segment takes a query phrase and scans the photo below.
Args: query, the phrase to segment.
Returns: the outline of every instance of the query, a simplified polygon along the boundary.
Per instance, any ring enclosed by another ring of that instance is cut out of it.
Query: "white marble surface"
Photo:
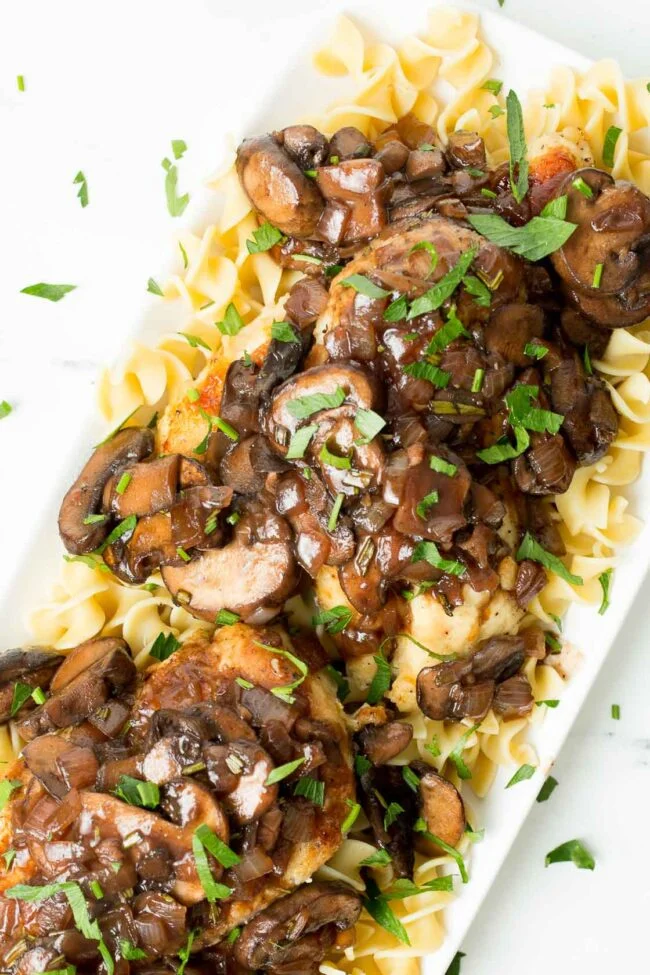
[[[276,0],[274,5],[243,0],[118,0],[102,5],[72,0],[24,0],[0,5],[0,184],[3,193],[0,220],[0,400],[9,400],[15,411],[0,424],[0,589],[11,580],[13,561],[28,526],[38,519],[48,487],[62,467],[68,443],[92,408],[93,386],[100,363],[113,359],[122,346],[147,280],[168,251],[173,227],[164,207],[162,160],[172,138],[185,138],[190,148],[181,168],[183,190],[206,174],[192,152],[208,106],[229,130],[238,114],[237,71],[255,71],[263,93],[265,58],[281,56],[283,22],[304,12],[304,0]],[[550,801],[534,808],[464,946],[463,975],[575,973],[647,972],[645,927],[650,907],[650,835],[646,823],[650,786],[650,659],[648,644],[650,584],[648,580],[555,769],[560,785]],[[616,56],[629,73],[650,73],[646,40],[650,30],[650,5],[639,0],[574,0],[570,5],[560,0],[506,0],[503,13],[591,56]],[[593,874],[564,864],[544,870],[544,853],[573,836],[584,838],[598,859]],[[78,290],[56,305],[18,294],[21,288],[41,280],[77,284]],[[71,180],[82,168],[89,181],[90,207],[81,210]],[[25,75],[26,93],[16,92],[15,75]],[[621,705],[621,721],[611,721],[610,706]]]

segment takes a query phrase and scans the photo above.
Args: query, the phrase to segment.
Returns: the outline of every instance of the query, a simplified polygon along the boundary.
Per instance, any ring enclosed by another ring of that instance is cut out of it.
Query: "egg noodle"
[[[187,323],[183,332],[164,335],[154,349],[137,342],[119,369],[104,374],[99,385],[99,406],[108,426],[113,428],[144,406],[150,415],[183,398],[214,355],[229,361],[268,342],[272,321],[282,319],[285,296],[301,274],[282,269],[268,253],[249,254],[246,244],[258,222],[234,172],[232,153],[225,168],[210,184],[223,199],[221,222],[207,226],[200,237],[186,230],[180,236],[185,266],[163,285],[164,299],[180,301]],[[350,18],[341,17],[328,44],[315,55],[316,70],[348,79],[349,96],[308,120],[326,134],[352,124],[372,138],[410,111],[435,128],[442,145],[456,128],[477,131],[485,141],[490,167],[509,158],[505,114],[490,113],[492,106],[505,107],[504,97],[482,87],[495,71],[494,55],[482,39],[477,15],[448,8],[436,8],[421,34],[406,37],[396,46],[368,41]],[[567,566],[585,582],[578,587],[553,574],[528,611],[547,623],[563,615],[571,602],[594,604],[602,597],[599,575],[617,564],[618,549],[634,540],[641,526],[620,490],[638,477],[643,454],[650,445],[650,320],[631,329],[615,329],[602,359],[592,363],[609,387],[620,420],[619,435],[605,456],[593,465],[578,468],[568,491],[554,499],[552,510],[567,550]],[[589,164],[605,168],[602,155],[605,133],[612,124],[623,130],[616,144],[612,175],[633,181],[650,195],[650,94],[647,79],[627,82],[614,62],[604,59],[583,72],[557,67],[545,89],[529,92],[523,108],[530,158],[554,146],[565,145]],[[64,652],[97,634],[123,636],[141,670],[152,662],[148,649],[161,631],[185,639],[206,625],[175,604],[157,576],[141,587],[127,587],[104,568],[80,561],[66,561],[49,600],[30,615],[29,627],[36,642]],[[404,715],[415,727],[412,742],[398,758],[399,764],[421,759],[441,770],[459,787],[470,787],[479,798],[486,794],[500,765],[537,764],[533,748],[524,741],[528,724],[544,720],[545,707],[538,707],[529,718],[503,720],[490,711],[476,731],[463,724],[429,720],[417,711]],[[402,943],[364,913],[356,929],[356,943],[334,961],[321,966],[325,975],[346,971],[380,975],[416,975],[420,957],[436,950],[444,938],[443,910],[455,894],[429,892],[390,902],[392,909],[405,927],[410,944]],[[343,879],[361,892],[360,862],[376,849],[361,838],[348,838],[319,876]],[[414,708],[413,679],[428,657],[409,640],[400,640],[393,659],[394,677],[412,691],[401,710]],[[537,701],[559,698],[564,683],[558,668],[529,659],[524,669]],[[500,630],[484,620],[462,632],[463,613],[473,612],[470,604],[457,610],[450,625],[461,629],[463,648]],[[420,884],[455,867],[451,858],[417,856],[414,880]],[[222,336],[215,325],[232,301],[247,325],[237,336]],[[6,763],[21,746],[14,728],[0,727],[0,759]],[[461,783],[447,756],[466,735],[461,755],[472,777]],[[412,601],[414,622],[433,612],[434,600],[428,593]],[[466,856],[472,843],[467,837],[459,849]],[[354,828],[354,837],[365,823],[362,813]],[[434,739],[439,756],[424,748]]]

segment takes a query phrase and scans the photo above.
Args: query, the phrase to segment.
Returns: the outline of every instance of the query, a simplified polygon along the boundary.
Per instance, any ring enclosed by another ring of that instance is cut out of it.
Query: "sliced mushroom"
[[[256,512],[250,510],[237,524],[232,541],[223,548],[209,550],[187,563],[176,566],[167,565],[162,569],[163,581],[177,601],[195,616],[213,623],[221,609],[228,609],[250,622],[264,622],[278,613],[294,588],[297,576],[289,529],[284,520],[264,508]]]
[[[106,484],[103,494],[103,508],[121,520],[132,515],[141,516],[168,509],[176,498],[181,455],[168,455],[168,456],[137,464],[124,469],[121,473],[113,475]]]
[[[494,680],[486,680],[479,683],[464,683],[472,674],[470,658],[450,663],[444,663],[425,668],[418,674],[416,687],[418,705],[425,715],[435,720],[461,720],[467,716],[475,720],[484,718],[490,707],[494,691]]]
[[[384,725],[373,726],[368,724],[359,735],[361,746],[373,765],[377,766],[384,765],[401,753],[411,742],[413,735],[413,729],[410,724],[398,721],[391,721]]]
[[[426,822],[427,831],[437,837],[450,846],[456,847],[463,835],[466,823],[464,804],[459,792],[451,782],[432,770],[428,770],[420,777],[419,790],[422,806],[422,816]]]
[[[80,789],[94,787],[99,766],[96,758],[91,748],[77,746],[58,735],[46,734],[31,741],[24,747],[22,755],[28,768],[54,797],[61,799],[72,789]]]
[[[315,323],[326,307],[328,296],[328,292],[321,279],[305,277],[299,280],[292,288],[285,306],[285,312],[288,318],[302,329]]]
[[[430,456],[426,454],[420,462],[407,468],[398,507],[393,520],[395,529],[407,535],[422,537],[447,546],[451,543],[454,533],[467,525],[465,510],[471,483],[471,477],[467,468],[460,458],[441,448],[437,453],[458,469],[452,477],[434,470],[430,467]]]
[[[518,671],[523,663],[525,654],[525,644],[522,636],[499,635],[486,640],[474,653],[471,658],[471,668],[472,674],[477,681],[485,680],[502,681],[507,679]]]
[[[47,690],[54,674],[64,657],[58,654],[38,648],[16,649],[4,651],[0,656],[0,724],[15,716],[12,712],[16,682],[21,682],[33,688],[39,687],[43,690]],[[27,703],[25,701],[18,713],[20,714]],[[28,700],[33,707],[34,701],[30,696]]]
[[[346,405],[330,410],[325,410],[315,415],[313,419],[318,426],[309,446],[309,457],[320,469],[322,481],[326,484],[332,497],[336,497],[339,493],[349,496],[357,495],[360,490],[373,492],[378,487],[385,464],[385,456],[381,441],[378,437],[366,444],[354,422],[357,412],[356,408]]]
[[[78,648],[78,655],[72,654],[59,670],[51,685],[52,695],[20,724],[20,734],[27,740],[56,729],[78,724],[106,703],[111,695],[130,685],[136,674],[135,666],[124,641],[107,637],[102,647],[102,641],[90,641]],[[65,666],[71,660],[70,667]]]
[[[449,134],[446,155],[451,165],[456,168],[462,168],[473,167],[479,169],[484,169],[486,165],[486,152],[483,140],[477,133],[462,130],[458,130]]]
[[[323,201],[315,182],[305,175],[300,167],[272,136],[266,135],[243,140],[237,151],[237,170],[243,187],[254,206],[267,220],[285,234],[298,237],[310,237],[314,232],[323,207]]]
[[[306,370],[286,382],[276,390],[267,421],[268,431],[275,445],[284,452],[288,446],[290,435],[305,422],[310,422],[310,416],[296,415],[298,408],[295,401],[318,394],[331,395],[342,389],[346,400],[359,408],[370,409],[378,405],[378,389],[375,380],[361,368],[351,363],[346,364],[337,362],[314,367]],[[312,411],[318,412],[318,407]]]
[[[541,592],[548,582],[545,570],[539,563],[527,559],[522,561],[518,565],[515,586],[515,597],[519,605],[524,609]]]
[[[498,684],[495,691],[493,706],[496,713],[507,719],[523,717],[531,712],[533,708],[534,700],[528,679],[522,674],[517,674]]]
[[[294,125],[284,128],[280,134],[284,149],[299,166],[303,171],[321,166],[327,161],[329,144],[325,136],[314,127],[310,125]]]
[[[531,446],[525,453],[513,460],[513,472],[517,485],[522,492],[537,495],[561,494],[568,490],[577,465],[567,447],[564,439],[561,435],[533,434],[531,438]]]
[[[278,799],[278,784],[267,785],[267,779],[275,767],[271,757],[258,743],[245,740],[237,740],[225,745],[211,745],[205,751],[208,776],[213,787],[220,796],[225,807],[240,825],[260,819]]]
[[[360,130],[351,125],[337,130],[331,138],[329,147],[330,157],[334,156],[343,161],[351,159],[357,159],[369,156],[371,152],[371,147],[367,139]]]
[[[383,230],[387,222],[386,202],[390,194],[390,184],[386,179],[385,169],[377,159],[355,159],[341,160],[338,164],[319,168],[317,175],[318,186],[324,198],[330,203],[345,205],[348,211],[341,240],[347,243],[364,238],[373,237]],[[319,224],[321,232],[324,228]],[[330,232],[328,239],[332,237]]]
[[[201,825],[206,825],[226,844],[229,839],[229,829],[227,816],[208,788],[188,778],[183,778],[165,784],[161,791],[160,807],[169,819],[178,826],[192,830]]]
[[[222,526],[217,519],[218,514],[231,504],[233,493],[232,487],[207,485],[189,488],[183,492],[179,500],[171,507],[170,514],[172,543],[178,552],[179,547],[185,550],[197,547],[201,549],[210,548],[220,543],[223,534]]]
[[[297,561],[314,579],[323,565],[343,565],[354,556],[355,538],[348,519],[342,517],[338,519],[335,529],[331,532],[328,527],[330,500],[324,486],[314,473],[308,482],[295,470],[279,479],[275,499],[277,512],[287,518],[295,534],[294,548]]]
[[[485,331],[485,340],[488,351],[499,354],[505,361],[522,367],[528,365],[530,359],[524,352],[524,347],[535,338],[540,338],[544,331],[544,313],[540,306],[522,303],[509,303],[493,311],[488,325]]]
[[[288,954],[294,952],[297,943],[319,930],[330,926],[339,931],[352,927],[358,919],[361,911],[360,897],[346,885],[316,881],[299,888],[260,913],[247,924],[235,944],[234,952],[237,961],[247,969],[281,971]],[[303,971],[302,965],[298,970]]]
[[[158,512],[140,518],[131,533],[127,533],[105,549],[103,556],[106,563],[118,578],[129,584],[141,584],[162,564],[182,561],[172,535],[172,524],[169,512]]]
[[[362,793],[360,799],[376,840],[391,856],[393,873],[397,877],[412,877],[414,864],[413,825],[418,814],[416,798],[413,792],[405,783],[401,767],[393,765],[385,765],[378,768],[374,768],[361,776]],[[386,817],[386,811],[390,802],[397,802],[403,810],[391,822]]]
[[[118,432],[115,436],[97,448],[64,498],[59,513],[59,533],[67,550],[76,555],[90,553],[99,546],[109,532],[110,524],[108,518],[104,521],[88,520],[95,515],[99,515],[104,489],[112,475],[141,460],[154,450],[154,437],[152,431],[145,428],[128,428]]]

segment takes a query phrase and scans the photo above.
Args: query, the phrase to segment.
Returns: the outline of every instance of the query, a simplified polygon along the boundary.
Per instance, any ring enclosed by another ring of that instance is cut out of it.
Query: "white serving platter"
[[[502,770],[485,801],[473,803],[477,827],[485,828],[485,839],[472,849],[471,879],[446,913],[447,936],[441,949],[425,960],[425,975],[443,975],[497,874],[610,649],[647,572],[650,559],[650,520],[633,546],[625,551],[615,577],[615,598],[606,616],[598,616],[595,610],[571,609],[564,630],[566,639],[583,650],[582,663],[567,687],[560,707],[548,713],[544,722],[530,734],[541,763],[535,777],[506,792],[504,786],[514,769]],[[299,16],[287,21],[281,58],[271,58],[265,63],[263,85],[245,74],[228,91],[230,106],[229,117],[241,119],[237,132],[224,132],[214,92],[200,91],[196,97],[206,97],[204,134],[191,148],[206,176],[216,170],[228,136],[240,137],[288,124],[306,114],[315,114],[345,90],[345,82],[317,77],[311,66],[311,53],[329,33],[339,12],[349,13],[373,34],[391,43],[423,27],[430,4],[412,2],[407,6],[388,0],[374,0],[373,4],[328,2],[326,12],[314,12],[303,6]],[[43,600],[59,573],[62,550],[56,530],[56,518],[61,497],[96,443],[105,432],[92,401],[78,407],[90,420],[80,436],[62,444],[65,460],[61,482],[48,484],[47,495],[24,532],[21,550],[12,552],[15,572],[0,601],[3,647],[26,642],[25,615]],[[481,12],[483,35],[499,59],[492,72],[520,93],[544,83],[555,65],[569,65],[584,70],[589,60],[495,13]],[[130,336],[146,341],[185,324],[180,308],[152,298],[132,310]],[[212,191],[195,189],[182,224],[198,231],[214,217],[218,203]],[[642,517],[650,511],[650,473],[646,467],[641,478],[629,491],[632,512]],[[146,255],[153,276],[161,280],[177,255],[170,243],[167,267],[161,252]]]

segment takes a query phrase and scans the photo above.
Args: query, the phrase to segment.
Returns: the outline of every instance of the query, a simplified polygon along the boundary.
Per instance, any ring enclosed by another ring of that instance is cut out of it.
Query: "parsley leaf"
[[[376,284],[364,275],[357,274],[353,274],[339,282],[342,286],[352,288],[357,292],[369,298],[380,298],[388,296],[390,292],[383,289]]]
[[[613,568],[609,568],[598,576],[598,580],[601,586],[603,595],[600,607],[598,611],[599,615],[604,615],[610,604],[610,589],[613,573]]]
[[[310,424],[300,428],[292,434],[289,444],[286,456],[287,459],[298,459],[303,458],[306,450],[312,438],[318,430],[318,424]]]
[[[505,438],[500,439],[497,443],[490,447],[477,451],[476,456],[485,463],[492,465],[500,463],[510,459],[516,458],[528,448],[530,444],[530,437],[526,430],[519,426],[515,426],[514,430],[516,442],[514,446]]]
[[[119,778],[114,794],[128,804],[149,809],[155,809],[160,804],[160,791],[158,785],[152,782],[142,780],[123,774]]]
[[[461,255],[456,265],[452,268],[430,289],[422,296],[414,300],[407,315],[407,319],[410,320],[420,315],[439,309],[446,300],[452,295],[467,273],[472,262],[478,252],[478,247],[471,247]]]
[[[495,214],[470,214],[467,219],[474,229],[493,243],[509,249],[530,261],[538,261],[562,247],[573,233],[578,225],[552,217],[534,217],[522,227],[512,227],[501,217]]]
[[[555,863],[562,862],[572,862],[580,869],[586,869],[593,870],[595,867],[595,860],[592,855],[579,840],[570,840],[557,847],[546,855],[545,860],[545,866]]]
[[[527,158],[527,149],[521,104],[514,90],[510,90],[506,98],[507,122],[507,129],[510,151],[510,184],[513,195],[518,203],[521,203],[527,193],[529,184],[528,177],[529,168]],[[517,175],[515,179],[515,167]]]
[[[623,130],[613,125],[608,128],[605,136],[602,155],[604,164],[611,169],[614,165],[614,157],[616,144]]]
[[[557,780],[553,777],[549,776],[541,787],[536,800],[539,803],[544,802],[548,800],[558,784]]]
[[[373,656],[376,666],[376,670],[369,687],[366,699],[367,703],[374,705],[379,703],[391,686],[392,677],[389,663],[382,654]]]
[[[12,406],[5,400],[0,401],[0,419],[7,417],[12,411]]]
[[[529,764],[525,763],[517,769],[517,770],[505,786],[505,788],[509,788],[514,785],[531,778],[536,773],[536,768]]]
[[[181,647],[181,643],[177,640],[171,632],[167,634],[160,632],[156,638],[149,651],[149,655],[160,661],[166,660]]]
[[[402,295],[389,304],[383,313],[383,319],[388,322],[393,323],[405,319],[408,311],[408,301],[406,295]]]
[[[336,634],[342,632],[348,626],[352,619],[353,615],[353,611],[348,607],[341,605],[322,611],[312,618],[312,626],[323,625],[329,634]]]
[[[583,578],[571,573],[560,559],[544,549],[529,532],[526,532],[516,554],[516,560],[521,561],[525,559],[530,559],[537,562],[566,581],[577,586],[584,585]]]
[[[411,559],[412,562],[425,561],[436,568],[451,575],[460,576],[466,572],[466,567],[461,562],[445,559],[441,556],[435,543],[430,541],[419,541],[415,547]]]
[[[404,944],[410,945],[408,934],[402,923],[397,917],[389,906],[385,898],[380,892],[378,887],[374,880],[369,877],[366,883],[366,896],[363,901],[363,906],[373,919],[378,924]]]
[[[176,165],[170,165],[166,172],[165,179],[165,191],[168,211],[171,217],[176,217],[181,216],[185,210],[189,202],[189,194],[178,195],[177,187],[178,177],[178,171]]]
[[[285,779],[295,771],[306,761],[305,756],[276,767],[269,773],[265,782],[265,786],[269,786]]]
[[[316,412],[341,406],[345,400],[346,394],[343,388],[339,387],[332,393],[317,393],[291,400],[287,404],[287,411],[295,418],[301,420],[307,418]]]
[[[465,780],[472,778],[472,774],[470,770],[463,759],[462,754],[466,747],[469,738],[477,731],[480,726],[480,721],[467,730],[460,737],[447,757],[455,766],[460,779]]]
[[[282,343],[291,343],[301,345],[300,340],[297,335],[295,330],[289,322],[285,321],[274,321],[271,326],[271,335],[273,339]]]
[[[354,421],[354,425],[361,434],[363,438],[358,442],[361,444],[368,444],[379,434],[386,424],[386,421],[378,414],[372,410],[366,409],[359,409],[356,414]]]
[[[67,294],[76,289],[76,285],[50,284],[41,282],[21,289],[21,293],[45,299],[53,302],[57,302],[63,299]]]
[[[177,160],[181,159],[184,154],[187,150],[187,145],[184,140],[172,140],[171,144],[174,157]]]
[[[88,186],[86,178],[81,170],[80,170],[75,177],[73,181],[74,184],[80,184],[77,196],[80,201],[82,208],[85,208],[88,204],[89,200],[88,193]]]
[[[278,243],[284,240],[284,237],[280,230],[267,221],[252,233],[252,240],[247,240],[246,243],[248,253],[253,255],[265,252],[269,250]]]
[[[215,323],[222,334],[229,335],[237,335],[244,326],[244,322],[234,304],[231,301],[227,306],[223,321]]]
[[[163,292],[157,282],[151,276],[147,283],[147,291],[160,297],[164,297]]]
[[[4,808],[14,791],[22,787],[22,782],[18,780],[3,779],[0,783],[0,811]]]
[[[301,796],[307,799],[317,806],[323,807],[325,799],[325,783],[315,779],[311,776],[307,775],[300,778],[294,787],[293,794],[296,796]]]
[[[30,685],[17,680],[14,686],[10,712],[10,716],[13,717],[19,712],[23,705],[32,695],[34,688]]]

